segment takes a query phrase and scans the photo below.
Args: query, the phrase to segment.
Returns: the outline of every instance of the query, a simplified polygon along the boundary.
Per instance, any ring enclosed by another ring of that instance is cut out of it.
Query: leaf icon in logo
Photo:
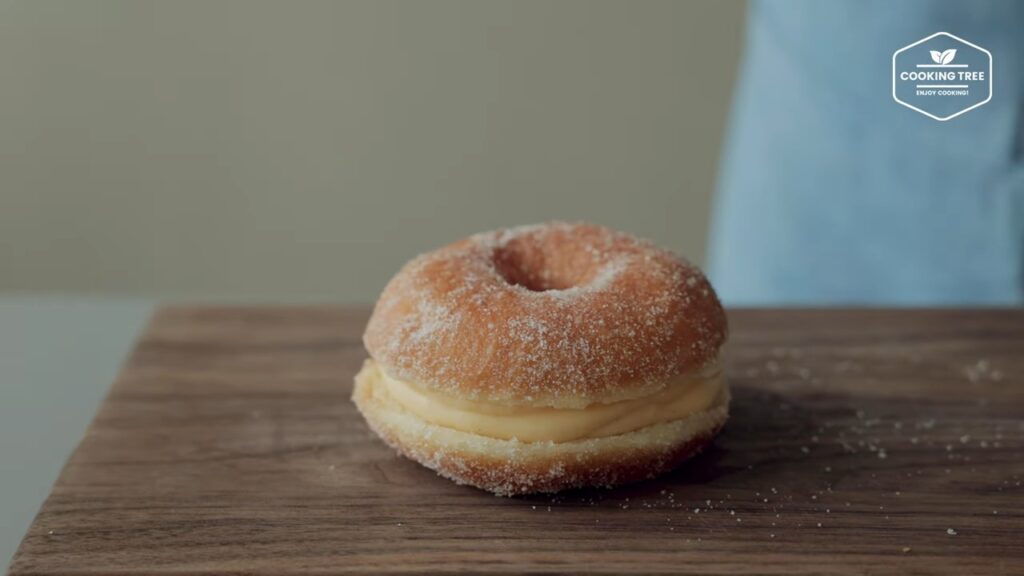
[[[933,50],[929,52],[934,63],[938,64],[942,64],[942,53],[938,51],[934,50]]]
[[[956,49],[949,49],[941,53],[941,64],[948,64],[953,61],[957,51]],[[934,60],[934,54],[933,57]]]

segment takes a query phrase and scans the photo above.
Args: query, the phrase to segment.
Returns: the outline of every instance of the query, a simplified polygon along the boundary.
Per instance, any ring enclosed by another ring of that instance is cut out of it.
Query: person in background
[[[712,226],[709,272],[723,300],[732,305],[1020,305],[1024,299],[1024,1],[850,1],[756,0],[750,4],[745,55],[726,144]],[[988,104],[941,123],[893,102],[891,92],[892,54],[902,47],[941,30],[957,35],[991,51],[993,60],[993,95]]]

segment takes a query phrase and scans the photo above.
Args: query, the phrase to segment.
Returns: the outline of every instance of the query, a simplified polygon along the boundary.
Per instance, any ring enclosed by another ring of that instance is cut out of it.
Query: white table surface
[[[22,537],[49,491],[63,464],[78,442],[153,309],[153,302],[136,299],[96,299],[61,297],[0,296],[0,572],[4,572]]]

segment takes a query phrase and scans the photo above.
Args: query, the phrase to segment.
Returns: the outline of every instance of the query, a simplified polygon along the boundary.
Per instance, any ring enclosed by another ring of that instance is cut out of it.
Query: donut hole
[[[522,241],[512,241],[494,251],[494,267],[498,274],[507,282],[534,292],[540,292],[569,289],[586,284],[596,275],[594,263],[587,253],[560,245],[557,250],[548,248],[543,243]]]

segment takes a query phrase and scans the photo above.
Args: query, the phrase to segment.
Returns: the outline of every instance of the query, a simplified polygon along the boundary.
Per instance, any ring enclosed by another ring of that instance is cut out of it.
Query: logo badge
[[[939,32],[899,49],[893,55],[893,97],[896,102],[938,121],[947,121],[988,102],[992,95],[992,56],[989,51],[966,40],[945,32]]]

